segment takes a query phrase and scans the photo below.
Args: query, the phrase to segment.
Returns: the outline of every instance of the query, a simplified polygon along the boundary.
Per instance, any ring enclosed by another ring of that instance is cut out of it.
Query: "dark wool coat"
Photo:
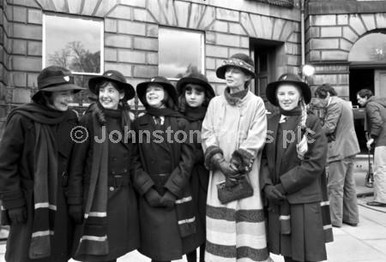
[[[206,239],[206,234],[205,230],[206,226],[206,205],[208,188],[209,180],[209,170],[206,169],[204,163],[204,155],[202,147],[200,142],[196,138],[200,139],[200,135],[202,124],[202,120],[196,121],[189,121],[189,130],[194,131],[191,136],[193,140],[189,141],[193,143],[193,150],[194,164],[191,175],[190,180],[191,191],[194,205],[197,222],[197,231],[194,237],[195,237],[196,245],[197,247],[204,243]]]
[[[369,98],[368,102],[366,104],[366,130],[370,135],[371,137],[375,139],[375,146],[386,146],[386,98],[377,98],[373,96]]]
[[[320,203],[322,200],[322,195],[321,178],[324,173],[327,154],[327,139],[318,119],[313,115],[309,115],[307,119],[306,124],[312,134],[308,143],[308,150],[303,161],[298,158],[296,147],[297,142],[301,139],[296,127],[300,120],[300,116],[292,116],[288,117],[286,122],[280,125],[283,127],[282,132],[278,132],[279,126],[280,113],[268,119],[268,135],[260,180],[261,189],[268,185],[272,185],[281,184],[286,192],[285,195],[290,207],[289,213],[291,217],[291,235],[281,235],[279,217],[281,213],[281,206],[271,202],[266,202],[267,206],[268,214],[267,224],[268,228],[268,245],[270,252],[283,255],[288,256],[297,261],[318,261],[326,259],[325,238]],[[291,141],[286,143],[281,140],[280,135],[284,140]]]
[[[86,205],[91,173],[93,162],[93,143],[100,140],[107,139],[108,143],[108,176],[107,229],[107,235],[109,250],[108,255],[103,256],[87,255],[83,255],[74,259],[89,261],[106,261],[115,259],[139,247],[139,226],[137,202],[137,197],[133,188],[130,176],[130,172],[132,148],[131,140],[124,133],[121,127],[121,112],[117,110],[105,110],[106,126],[104,127],[105,132],[102,137],[95,137],[91,112],[86,113],[79,122],[88,130],[89,135],[87,140],[82,143],[77,144],[74,149],[72,165],[69,180],[69,204],[79,204]],[[83,225],[77,226],[74,244],[74,253],[78,245]],[[110,135],[118,131],[122,134],[122,139],[115,135]],[[117,144],[111,141],[119,141]],[[126,181],[130,181],[128,185]]]
[[[140,229],[141,231],[141,244],[139,250],[141,253],[153,259],[163,261],[180,259],[185,254],[193,250],[198,246],[195,243],[193,235],[182,238],[180,235],[177,220],[176,208],[151,207],[145,199],[144,195],[150,188],[155,187],[167,190],[179,198],[185,194],[189,187],[189,179],[193,162],[193,154],[192,146],[183,139],[178,141],[169,141],[164,136],[161,140],[160,134],[165,134],[165,129],[168,128],[173,136],[179,130],[188,133],[188,123],[184,118],[165,117],[165,122],[162,130],[156,128],[152,115],[146,114],[134,122],[134,130],[137,134],[136,143],[136,150],[134,156],[134,166],[133,170],[134,176],[134,184],[140,195],[139,202]],[[166,176],[156,176],[161,173],[166,174]],[[150,133],[150,138],[146,135]]]
[[[70,252],[72,241],[73,226],[67,212],[67,205],[65,199],[65,191],[67,184],[67,172],[73,145],[70,135],[71,130],[77,123],[76,115],[72,111],[73,117],[72,119],[51,127],[57,136],[58,150],[57,154],[58,160],[57,206],[55,218],[54,236],[51,239],[51,256],[47,258],[30,260],[28,257],[28,253],[32,230],[34,202],[33,190],[34,184],[33,175],[34,177],[35,162],[34,149],[36,136],[33,120],[19,114],[15,114],[10,120],[6,128],[1,142],[0,159],[0,188],[2,193],[3,205],[6,209],[20,207],[26,204],[28,216],[27,223],[18,225],[11,225],[10,232],[7,244],[5,257],[6,261],[18,262],[35,261],[33,262],[52,261],[67,261],[70,257]]]

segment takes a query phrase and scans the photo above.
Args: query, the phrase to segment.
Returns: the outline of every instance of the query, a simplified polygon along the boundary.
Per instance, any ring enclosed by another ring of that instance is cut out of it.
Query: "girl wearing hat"
[[[71,73],[68,69],[56,66],[50,66],[40,72],[37,79],[38,85],[38,91],[32,98],[32,102],[21,106],[15,109],[9,114],[0,147],[0,192],[2,199],[3,223],[10,225],[10,232],[6,247],[5,260],[15,262],[38,261],[56,261],[63,262],[69,260],[72,240],[73,225],[67,211],[65,192],[67,185],[67,175],[73,143],[70,135],[72,130],[77,124],[77,117],[74,111],[68,109],[75,93],[85,89],[73,84]]]
[[[190,189],[189,180],[193,163],[193,147],[188,141],[188,122],[176,111],[177,99],[177,94],[173,85],[165,77],[154,77],[148,81],[141,83],[137,86],[137,93],[138,97],[146,109],[146,113],[134,121],[134,130],[136,134],[136,152],[134,156],[134,184],[140,195],[139,202],[139,208],[141,239],[140,252],[155,261],[169,261],[179,259],[185,254],[196,248],[194,237],[196,230],[196,221]]]
[[[321,202],[326,193],[324,168],[326,163],[327,139],[322,130],[318,118],[313,115],[307,115],[305,106],[310,102],[311,94],[310,87],[294,74],[289,73],[281,75],[279,80],[268,85],[266,92],[268,100],[274,105],[279,107],[280,113],[273,115],[268,121],[269,138],[265,147],[265,159],[261,175],[261,188],[267,201],[268,221],[268,244],[270,252],[283,255],[286,261],[319,261],[326,260],[326,253],[325,242],[330,240],[325,237],[331,232],[331,227],[325,232],[323,228],[325,221],[323,222]]]
[[[190,183],[197,222],[197,230],[195,235],[195,246],[200,248],[200,260],[198,261],[204,262],[205,245],[206,235],[205,229],[207,188],[208,188],[209,174],[208,170],[204,167],[204,158],[199,135],[209,102],[215,95],[214,91],[207,79],[203,74],[197,73],[191,73],[191,74],[180,79],[177,83],[177,89],[179,96],[180,111],[189,122],[189,129],[197,134],[192,136],[194,149],[193,155],[194,157],[194,165],[190,179]],[[186,255],[188,262],[196,262],[197,260],[196,249]]]
[[[207,236],[205,260],[210,262],[215,261],[270,261],[266,243],[265,225],[263,207],[259,187],[259,170],[261,153],[266,137],[266,117],[264,104],[262,99],[256,96],[248,90],[251,79],[255,76],[254,64],[250,57],[244,54],[235,54],[225,61],[216,71],[217,77],[225,79],[227,85],[223,94],[214,98],[210,101],[208,109],[202,125],[202,143],[206,165],[210,170],[209,186],[208,191],[206,220],[207,226]],[[218,184],[222,184],[225,179],[225,187],[231,188],[239,183],[242,179],[246,179],[253,189],[253,195],[224,204],[218,199]]]
[[[91,105],[80,121],[81,125],[75,133],[78,140],[74,150],[69,183],[70,187],[68,195],[69,210],[70,214],[79,225],[76,232],[76,239],[74,247],[74,258],[83,261],[115,261],[119,257],[139,247],[139,229],[137,199],[132,184],[129,170],[131,166],[131,160],[133,148],[131,137],[128,135],[131,128],[127,101],[135,96],[134,88],[126,82],[125,78],[120,72],[113,70],[108,70],[103,75],[89,79],[89,90],[98,96],[97,102]]]

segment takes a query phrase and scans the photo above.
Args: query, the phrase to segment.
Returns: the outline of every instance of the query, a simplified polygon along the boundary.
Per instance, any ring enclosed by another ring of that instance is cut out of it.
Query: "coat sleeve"
[[[240,147],[236,150],[238,154],[242,156],[244,163],[249,163],[251,166],[258,153],[264,146],[267,134],[267,123],[266,112],[265,107],[263,101],[259,98],[257,101],[257,107],[252,109],[256,111],[253,118],[248,130],[246,130],[246,138],[241,142]]]
[[[139,138],[139,134],[137,124],[139,123],[135,120],[133,124],[133,129],[135,133],[135,143],[133,143],[133,151],[132,155],[130,172],[132,176],[133,184],[138,193],[142,196],[143,195],[152,187],[154,186],[154,183],[152,179],[148,173],[144,170],[141,160]]]
[[[183,196],[183,192],[185,188],[188,183],[194,163],[194,158],[193,154],[194,148],[194,144],[185,139],[181,144],[181,151],[180,155],[181,157],[179,161],[178,165],[172,172],[169,178],[164,186],[167,189],[179,198]],[[188,122],[183,119],[179,119],[181,120],[177,120],[179,124],[179,130],[182,130],[185,134],[189,134]]]
[[[327,112],[325,117],[323,126],[322,126],[325,131],[326,135],[330,135],[335,133],[335,130],[339,121],[341,115],[342,109],[342,105],[343,104],[334,102],[327,108]]]
[[[82,132],[82,136],[85,133],[87,137],[84,141],[82,139],[75,143],[71,159],[71,164],[69,174],[67,201],[69,205],[73,205],[82,204],[83,202],[84,183],[86,168],[86,161],[90,161],[87,156],[90,154],[89,150],[92,150],[91,142],[93,141],[92,123],[91,114],[87,114],[83,116],[79,123],[79,132]]]
[[[214,99],[212,99],[209,104],[205,117],[202,124],[201,135],[201,142],[204,154],[204,156],[205,166],[209,169],[213,169],[213,166],[211,164],[211,159],[214,155],[218,153],[222,153],[222,151],[219,146],[218,143],[216,135],[214,121],[214,117],[216,116],[215,109]]]
[[[308,138],[309,136],[308,145],[308,150],[304,157],[304,160],[301,160],[299,165],[296,166],[280,176],[280,180],[282,185],[287,193],[290,194],[294,193],[310,184],[321,175],[326,165],[327,151],[327,138],[324,133],[324,131],[320,128],[320,124],[318,120],[314,119],[314,121],[308,125],[310,128]]]
[[[377,106],[377,104],[373,102],[369,102],[366,107],[366,112],[369,119],[370,127],[370,134],[372,138],[377,138],[379,135],[382,129],[383,122],[379,106]]]
[[[0,147],[0,189],[2,204],[5,209],[17,208],[26,204],[21,187],[21,180],[19,172],[19,162],[22,156],[24,147],[26,130],[23,124],[23,117],[19,114],[15,114],[6,125]]]

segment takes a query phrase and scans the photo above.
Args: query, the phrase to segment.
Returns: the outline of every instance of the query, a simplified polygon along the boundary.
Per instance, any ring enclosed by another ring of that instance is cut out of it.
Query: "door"
[[[378,97],[386,97],[386,70],[375,70],[374,73],[374,95]]]

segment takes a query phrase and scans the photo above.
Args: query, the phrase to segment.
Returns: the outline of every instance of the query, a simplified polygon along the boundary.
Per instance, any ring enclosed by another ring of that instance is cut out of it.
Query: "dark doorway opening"
[[[366,138],[364,120],[365,112],[364,108],[360,108],[357,102],[356,93],[362,89],[371,89],[374,93],[374,69],[359,69],[353,68],[355,69],[350,69],[349,81],[350,91],[350,100],[354,107],[353,112],[354,110],[354,121],[355,129],[362,154],[367,153],[366,141],[368,140]]]

